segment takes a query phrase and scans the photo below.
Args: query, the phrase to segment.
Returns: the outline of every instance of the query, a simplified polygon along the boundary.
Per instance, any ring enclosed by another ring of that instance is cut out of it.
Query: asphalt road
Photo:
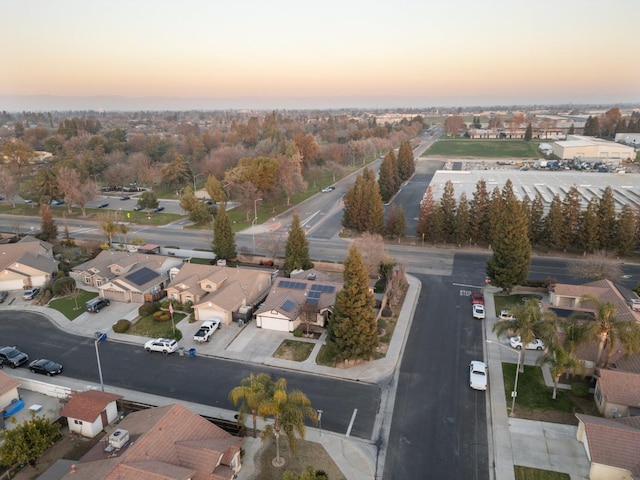
[[[368,439],[372,437],[374,421],[379,406],[381,393],[380,388],[374,385],[263,367],[231,361],[198,356],[194,358],[148,353],[142,347],[114,341],[108,341],[98,344],[104,382],[108,385],[232,410],[236,409],[228,399],[228,393],[251,373],[267,372],[276,378],[285,377],[290,388],[302,390],[310,399],[314,408],[323,410],[322,428],[343,434],[347,432],[354,410],[358,410],[351,432],[351,436]],[[49,358],[62,364],[64,368],[62,375],[87,382],[87,386],[99,384],[99,379],[94,339],[67,334],[53,325],[43,316],[28,312],[0,312],[0,344],[15,346],[29,355],[30,361],[39,358]]]

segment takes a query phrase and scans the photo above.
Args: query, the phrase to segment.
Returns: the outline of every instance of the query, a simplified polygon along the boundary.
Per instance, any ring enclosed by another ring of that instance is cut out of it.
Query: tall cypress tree
[[[309,243],[301,226],[298,213],[294,212],[292,223],[289,232],[285,250],[285,260],[283,268],[287,276],[294,270],[306,270],[312,268],[313,264],[310,259],[309,254]]]
[[[599,233],[598,200],[596,197],[592,197],[587,206],[586,210],[581,215],[578,236],[578,246],[583,249],[585,253],[594,253],[599,247]]]
[[[56,239],[58,234],[58,230],[54,220],[53,215],[51,209],[49,205],[44,203],[40,205],[41,227],[41,231],[38,237],[43,240],[49,242]]]
[[[545,217],[544,226],[544,238],[543,243],[550,248],[562,248],[565,230],[563,221],[562,202],[558,194],[556,194],[553,198],[550,204],[548,213]]]
[[[361,255],[356,246],[352,245],[349,249],[348,255],[344,263],[343,289],[337,293],[332,317],[329,326],[329,338],[336,348],[343,359],[370,359],[375,352],[378,342],[376,318],[373,310],[374,302],[373,294],[369,291],[369,276]]]
[[[460,245],[470,240],[469,231],[470,227],[469,208],[469,204],[465,192],[462,192],[456,209],[454,222],[453,235],[452,239],[456,244]]]
[[[616,235],[617,241],[617,250],[620,255],[627,255],[631,254],[636,245],[636,222],[634,212],[630,205],[624,204],[618,216],[617,221]]]
[[[417,230],[416,232],[419,237],[426,238],[430,225],[431,220],[435,207],[432,188],[430,185],[426,190],[422,200],[420,204],[420,208],[418,218]]]
[[[494,285],[510,290],[513,286],[524,283],[528,275],[531,259],[531,246],[528,236],[528,228],[526,219],[522,212],[522,207],[514,195],[506,202],[501,213],[497,218],[494,238],[492,243],[493,255],[488,259],[486,272]]]
[[[441,240],[445,242],[449,242],[453,241],[453,236],[455,224],[456,206],[456,201],[453,182],[449,180],[445,184],[443,194],[440,200],[439,209],[443,227],[443,235]]]
[[[566,250],[568,248],[576,244],[579,228],[579,223],[581,208],[580,194],[576,186],[572,186],[566,194],[563,203],[562,208],[564,231],[562,248]]]
[[[213,229],[214,233],[214,238],[212,244],[212,252],[220,259],[228,260],[236,257],[236,252],[235,235],[232,229],[231,223],[226,211],[226,202],[221,203],[216,215]]]
[[[382,235],[384,231],[384,207],[378,184],[371,169],[366,168],[364,172],[365,185],[363,201],[366,206],[366,215],[361,231]]]
[[[399,186],[397,171],[396,161],[394,152],[391,149],[384,158],[381,164],[379,171],[378,181],[380,193],[383,202],[387,203],[398,190]]]
[[[524,136],[524,140],[528,142],[531,140],[533,136],[533,132],[531,123],[529,123],[526,128],[525,134]]]
[[[599,203],[598,213],[599,221],[599,227],[600,248],[611,251],[615,250],[617,242],[616,237],[616,220],[615,201],[611,186],[606,186]]]
[[[410,179],[415,172],[415,162],[412,148],[409,140],[402,142],[399,148],[397,166],[400,183],[404,182]]]
[[[490,243],[490,228],[491,223],[489,220],[489,204],[490,198],[487,189],[486,181],[481,179],[477,182],[473,197],[470,203],[470,235],[475,243]]]

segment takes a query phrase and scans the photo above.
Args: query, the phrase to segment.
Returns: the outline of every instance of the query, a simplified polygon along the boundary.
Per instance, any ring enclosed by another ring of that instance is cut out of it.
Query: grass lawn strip
[[[537,148],[539,142],[535,141],[526,142],[523,140],[482,140],[460,139],[440,139],[424,152],[422,156],[439,155],[462,157],[501,158],[540,158],[541,155]]]
[[[67,318],[72,321],[86,311],[86,302],[98,296],[97,292],[91,292],[83,290],[79,290],[79,293],[75,299],[71,296],[53,299],[49,302],[48,307],[56,310],[63,314]]]
[[[173,332],[173,326],[171,321],[163,322],[158,322],[153,320],[153,315],[150,315],[141,317],[135,322],[127,332],[129,334],[153,338],[167,338],[179,340],[182,338],[182,334],[179,329],[175,328],[175,336]],[[175,312],[173,316],[174,318],[173,324],[177,325],[186,315]]]
[[[280,345],[273,356],[279,358],[301,362],[306,360],[309,356],[315,345],[314,343],[287,339],[285,339]]]

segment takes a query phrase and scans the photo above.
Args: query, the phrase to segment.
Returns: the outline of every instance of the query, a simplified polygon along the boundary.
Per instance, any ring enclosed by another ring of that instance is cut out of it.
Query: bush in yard
[[[59,297],[63,297],[68,295],[74,292],[76,288],[76,282],[74,278],[68,277],[60,277],[53,283],[52,288],[52,292],[54,296]]]
[[[168,322],[171,318],[171,314],[167,311],[158,311],[153,314],[153,320],[156,322]]]
[[[131,325],[130,321],[126,319],[121,319],[114,323],[112,327],[112,328],[115,333],[124,333],[128,331]]]
[[[140,316],[146,316],[150,315],[159,310],[159,306],[158,302],[147,302],[149,303],[145,303],[139,307],[138,311]]]
[[[571,386],[571,390],[574,395],[581,397],[587,397],[589,394],[589,388],[586,384],[578,382],[577,383],[573,383]]]

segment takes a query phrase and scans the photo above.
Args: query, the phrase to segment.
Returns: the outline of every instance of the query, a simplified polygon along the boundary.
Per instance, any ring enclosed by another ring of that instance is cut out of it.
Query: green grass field
[[[459,139],[446,139],[435,142],[422,156],[438,155],[460,157],[503,158],[539,158],[540,154],[538,151],[538,142],[534,141],[526,142],[523,140],[481,140]]]
[[[73,320],[83,313],[85,312],[86,302],[98,296],[98,294],[94,292],[90,292],[83,290],[79,290],[77,296],[69,296],[52,300],[48,306],[59,311],[70,320]]]

